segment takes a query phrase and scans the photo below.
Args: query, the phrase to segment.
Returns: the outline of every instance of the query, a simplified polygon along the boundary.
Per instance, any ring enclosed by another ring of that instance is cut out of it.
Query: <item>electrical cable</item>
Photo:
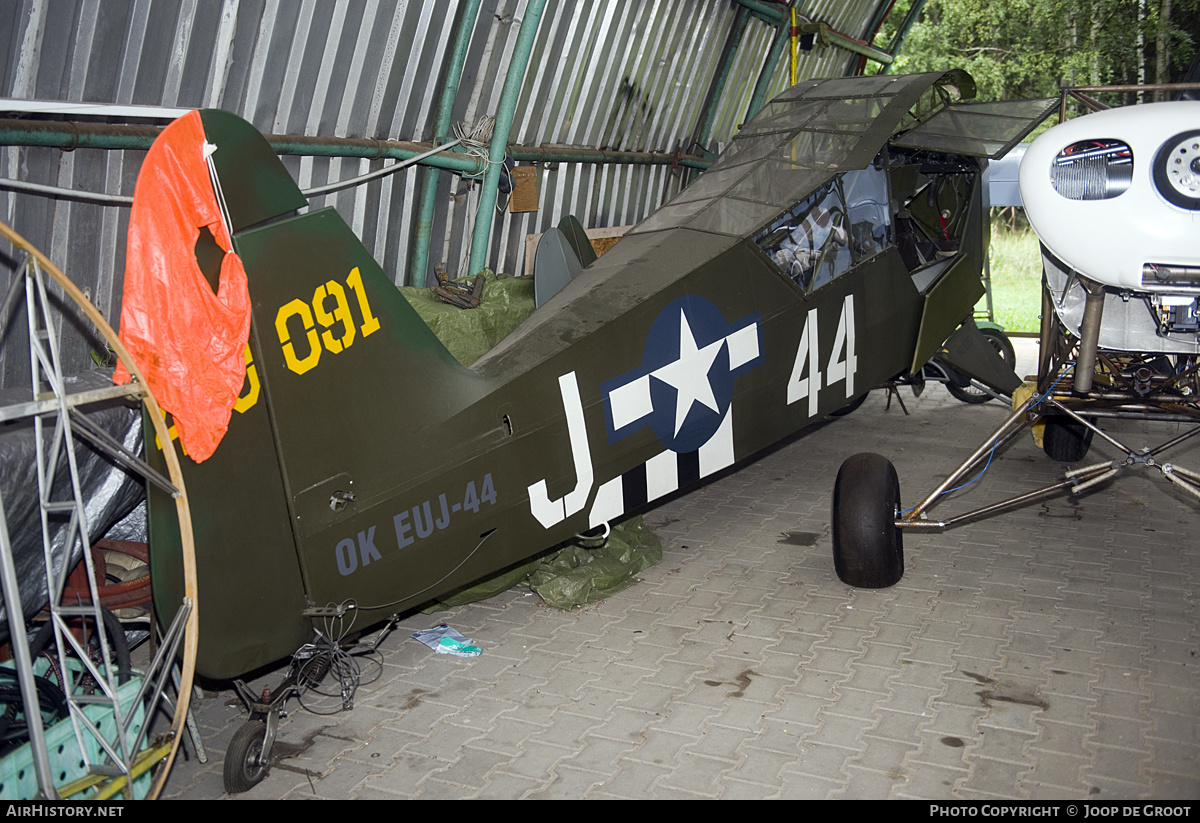
[[[428,151],[397,162],[383,168],[352,178],[302,190],[302,194],[307,198],[327,194],[374,180],[394,173],[419,162],[424,159],[459,145],[463,141],[458,138],[452,141],[438,146]]]
[[[480,540],[476,547],[453,568],[437,581],[431,584],[420,591],[406,597],[386,603],[363,607],[355,606],[355,608],[366,610],[378,610],[385,609],[405,601],[412,601],[417,597],[428,592],[453,575],[469,561],[470,561],[488,539],[497,532],[494,527],[481,535]]]
[[[473,130],[467,131],[464,124],[460,123],[452,125],[452,132],[467,150],[467,154],[477,158],[482,168],[480,172],[473,174],[463,174],[462,176],[469,179],[482,180],[492,165],[504,166],[504,157],[497,161],[491,158],[491,139],[494,132],[495,118],[489,115],[483,115]],[[506,210],[511,197],[512,176],[506,167],[501,171],[509,177],[510,185],[510,192],[503,205],[497,202],[495,208],[498,213],[502,213]],[[465,264],[459,268],[466,269]]]
[[[989,468],[1000,441],[996,440],[993,444],[986,463],[976,476],[967,482],[953,488],[945,490],[939,497],[943,497],[973,484],[983,476]],[[1062,370],[1054,382],[1044,393],[1037,397],[1031,408],[1035,407],[1051,394],[1059,382],[1074,368],[1076,364],[1072,363]],[[900,515],[908,514],[916,508],[915,506],[909,509],[900,511]]]
[[[472,179],[481,179],[489,168],[494,162],[490,156],[490,143],[494,132],[495,118],[489,115],[484,115],[472,130],[467,130],[464,124],[460,123],[452,125],[452,133],[465,149],[467,154],[476,158],[481,162],[482,171],[472,175],[464,174],[462,176]]]
[[[324,631],[318,631],[317,640],[302,647],[293,656],[292,664],[296,680],[296,696],[301,707],[315,715],[332,715],[352,708],[355,695],[359,687],[375,682],[382,676],[382,660],[372,643],[366,651],[353,652],[348,649],[345,639],[350,632],[357,616],[358,609],[353,600],[347,600],[335,607],[344,615],[347,611],[353,613],[348,625],[343,625],[345,617],[327,617],[324,621]],[[323,703],[322,699],[334,701],[333,709]],[[315,695],[318,700],[305,700],[305,695]],[[382,632],[390,631],[391,623]]]
[[[45,195],[53,197],[60,197],[103,205],[126,206],[132,206],[133,196],[117,195],[84,191],[3,178],[0,182],[0,188],[29,193]]]

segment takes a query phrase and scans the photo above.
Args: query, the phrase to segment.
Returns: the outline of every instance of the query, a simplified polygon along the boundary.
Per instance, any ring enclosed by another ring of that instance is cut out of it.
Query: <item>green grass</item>
[[[993,305],[997,322],[1010,332],[1038,332],[1040,324],[1042,267],[1038,238],[1024,221],[1013,227],[1005,219],[993,219],[990,254]],[[986,302],[982,299],[976,309],[981,312],[986,309]]]

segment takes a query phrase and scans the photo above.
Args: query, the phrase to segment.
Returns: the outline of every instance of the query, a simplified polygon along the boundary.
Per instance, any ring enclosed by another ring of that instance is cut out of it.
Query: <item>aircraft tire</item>
[[[903,574],[903,557],[902,534],[894,522],[901,503],[897,473],[892,463],[878,454],[861,453],[846,459],[839,470],[835,484],[833,502],[833,549],[835,570],[843,583],[860,588],[887,588],[898,582]]]
[[[232,794],[242,793],[252,788],[264,779],[269,769],[268,764],[260,762],[266,735],[266,726],[264,722],[255,720],[248,722],[238,729],[227,749],[224,766],[224,786],[227,793]]]
[[[1087,454],[1094,435],[1093,431],[1077,421],[1063,416],[1046,418],[1043,439],[1043,450],[1051,458],[1062,463],[1074,463],[1083,460]]]
[[[1006,335],[997,329],[987,328],[980,328],[981,332],[1001,356],[1009,367],[1015,369],[1016,364],[1015,349]],[[981,404],[993,399],[991,395],[969,386],[960,388],[949,381],[946,386],[948,392],[954,397],[962,402],[970,404]]]

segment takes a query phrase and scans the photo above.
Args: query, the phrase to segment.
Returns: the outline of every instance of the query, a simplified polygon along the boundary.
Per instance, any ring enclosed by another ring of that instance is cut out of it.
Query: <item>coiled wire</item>
[[[295,674],[297,699],[301,707],[315,715],[330,715],[351,709],[358,688],[377,681],[382,673],[382,658],[376,648],[377,644],[391,628],[391,622],[363,649],[354,652],[348,639],[357,615],[357,604],[352,601],[344,601],[338,609],[342,616],[324,618],[323,631],[318,631],[316,641],[302,647],[293,655],[292,666]]]

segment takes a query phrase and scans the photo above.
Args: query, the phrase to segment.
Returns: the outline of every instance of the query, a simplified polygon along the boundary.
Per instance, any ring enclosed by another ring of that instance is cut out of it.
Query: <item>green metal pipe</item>
[[[458,24],[453,50],[439,104],[433,137],[435,145],[447,140],[454,103],[457,96],[466,56],[482,0],[467,0]],[[429,167],[423,173],[418,219],[410,268],[409,282],[419,288],[424,287],[428,268],[428,257],[440,172],[434,167]]]
[[[529,0],[514,50],[497,112],[489,155],[493,159],[483,179],[472,239],[468,273],[473,274],[484,268],[488,249],[500,172],[520,92],[546,0]]]
[[[757,115],[765,101],[765,97],[772,82],[779,63],[789,42],[789,26],[784,24],[782,16],[777,27],[774,40],[763,67],[757,79],[745,120],[748,121]]]
[[[154,127],[99,125],[0,119],[0,145],[55,148],[68,151],[77,148],[146,151],[162,129]],[[265,135],[266,139],[279,154],[298,156],[317,156],[407,160],[434,149],[431,144],[405,141],[381,141],[359,138],[329,138],[286,135]],[[681,165],[701,169],[707,168],[711,161],[700,155],[595,149],[587,147],[543,145],[539,146],[509,146],[509,154],[519,161],[534,162],[651,165]],[[454,172],[474,175],[484,170],[473,156],[449,150],[441,154],[422,159],[419,163]]]
[[[908,13],[902,22],[893,40],[889,45],[888,50],[892,55],[898,54],[901,48],[909,30],[917,20],[925,4],[925,0],[914,0],[910,8]],[[882,73],[887,73],[890,69],[890,64],[886,64]]]
[[[819,25],[823,30],[822,35],[828,38],[829,43],[887,65],[893,61],[894,47],[890,53],[860,42],[852,37],[828,27],[826,24],[813,22],[806,25]],[[786,12],[777,7],[767,6],[755,0],[737,0],[738,3],[769,22],[783,22],[791,12]],[[924,0],[918,0],[914,5],[924,6]]]
[[[879,4],[866,25],[864,39],[867,37],[873,37],[878,31],[894,6],[894,0],[892,2]]]
[[[43,147],[71,150],[77,148],[112,150],[147,150],[161,131],[158,127],[75,124],[68,122],[38,122],[26,120],[0,119],[0,145]],[[401,159],[409,159],[430,151],[434,147],[431,143],[404,141],[383,141],[361,138],[332,138],[289,135],[264,135],[277,153],[285,155]],[[678,155],[667,152],[647,152],[595,149],[586,147],[546,144],[541,146],[509,146],[509,153],[516,159],[532,162],[569,162],[607,164],[679,164],[706,169],[710,161],[697,155]],[[480,162],[465,154],[448,151],[422,160],[421,164],[435,164],[439,168],[469,174],[478,174],[483,170]]]
[[[731,72],[735,58],[751,15],[739,9],[736,13],[734,25],[721,56],[721,62],[715,79],[710,89],[699,128],[696,135],[696,143],[703,147],[707,146],[715,120],[717,108],[722,99],[724,90]]]
[[[0,119],[0,145],[15,146],[47,147],[71,150],[78,148],[113,150],[147,150],[161,131],[161,127],[139,126],[115,126],[53,121],[37,121],[21,119]]]
[[[0,119],[0,145],[56,148],[69,151],[77,149],[128,150],[147,151],[162,129],[157,127],[80,124],[68,122],[40,122],[25,120]],[[344,157],[407,160],[430,150],[431,145],[404,141],[383,141],[365,138],[334,138],[268,134],[263,136],[278,155]],[[464,153],[448,151],[425,159],[424,163],[460,173],[477,174],[483,169],[477,159]]]
[[[891,0],[887,3],[880,3],[865,27],[862,40],[872,45],[883,24],[895,6],[895,0]],[[860,56],[858,60],[852,63],[848,73],[856,75],[862,74],[866,64],[865,56]]]
[[[754,0],[736,0],[737,4],[741,6],[767,22],[775,24],[783,23],[789,19],[790,15],[790,10],[786,11],[782,10],[777,6],[768,5]]]
[[[828,36],[833,45],[839,46],[853,53],[861,55],[884,65],[890,65],[894,59],[892,54],[876,48],[829,28]]]
[[[813,33],[818,42],[839,47],[885,65],[890,65],[894,59],[892,54],[863,43],[831,28],[826,23],[805,23],[800,26],[801,33]]]

